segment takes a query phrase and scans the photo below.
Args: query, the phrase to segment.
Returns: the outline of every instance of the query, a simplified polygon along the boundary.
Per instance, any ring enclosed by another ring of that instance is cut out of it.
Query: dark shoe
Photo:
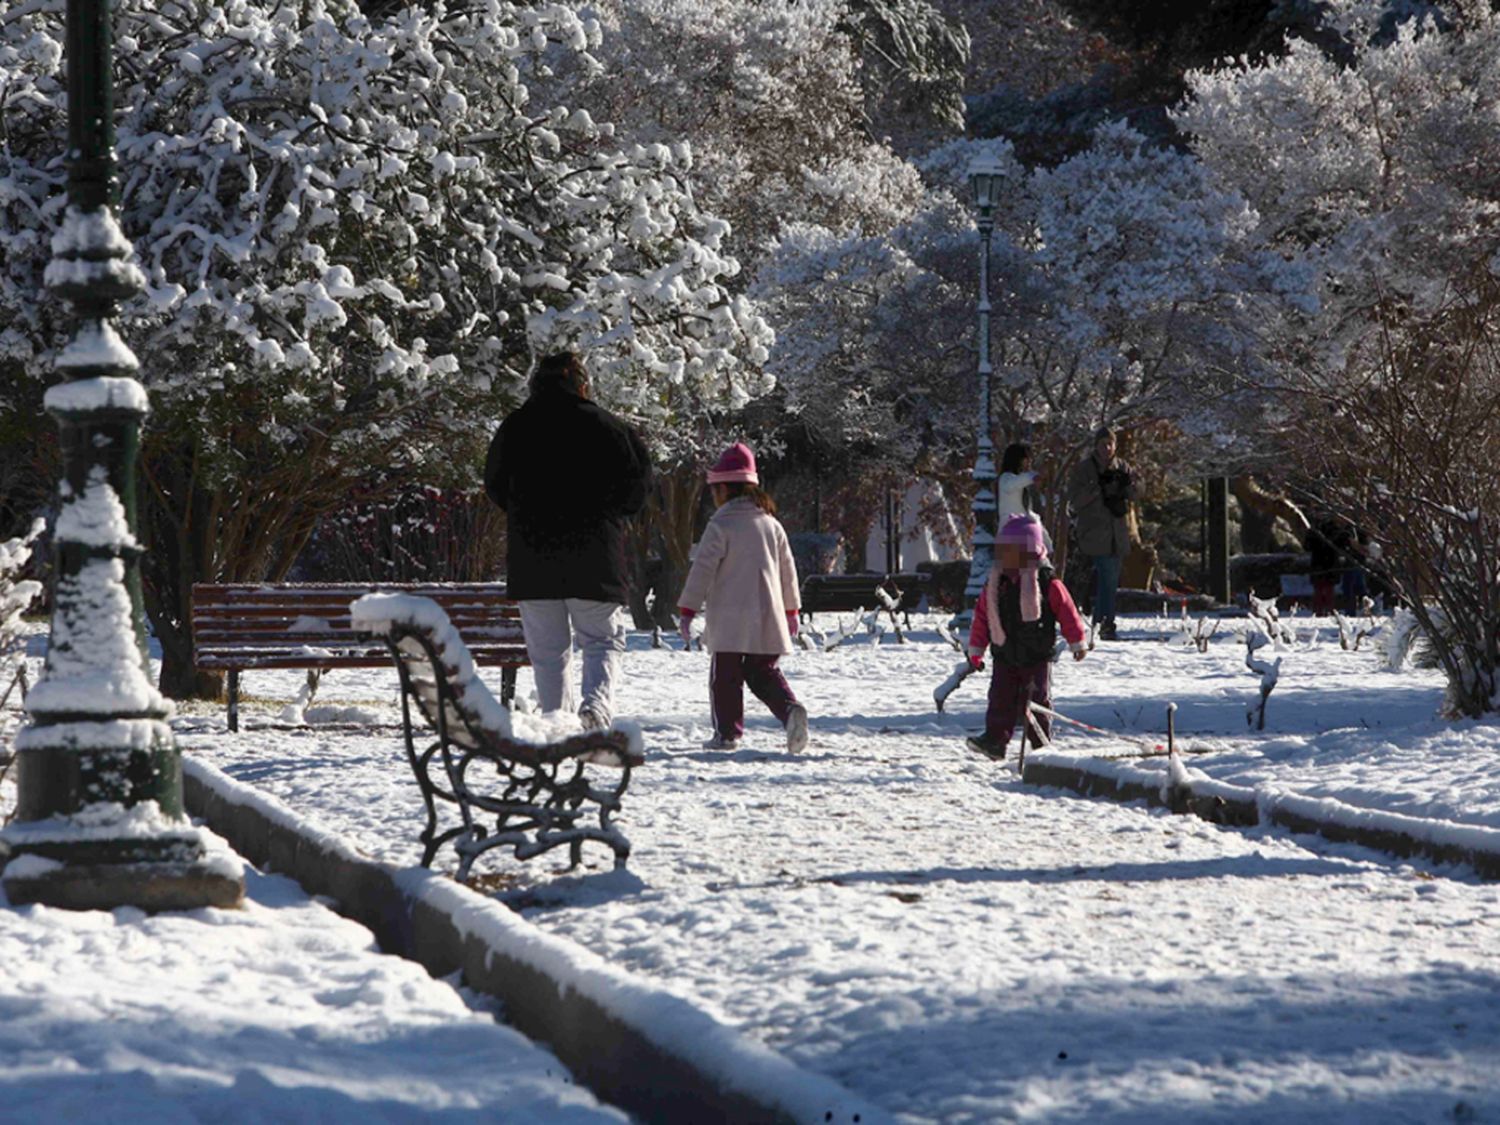
[[[1108,641],[1113,641],[1117,640],[1117,628],[1114,620],[1106,620],[1099,628],[1098,635],[1100,639]]]
[[[1006,745],[982,734],[966,737],[966,744],[969,748],[978,752],[993,760],[1002,761],[1006,758]]]

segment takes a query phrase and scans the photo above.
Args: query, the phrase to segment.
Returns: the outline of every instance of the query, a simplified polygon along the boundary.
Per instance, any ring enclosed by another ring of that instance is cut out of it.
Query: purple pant
[[[1025,723],[1024,707],[1028,700],[1050,709],[1050,661],[1024,666],[1007,666],[991,660],[992,670],[984,732],[988,738],[1003,745],[1007,744],[1015,727]],[[1050,716],[1037,714],[1032,717],[1042,735],[1050,740]],[[1028,731],[1032,746],[1043,745],[1036,733]]]
[[[781,723],[786,723],[790,709],[797,701],[779,667],[779,655],[717,652],[712,655],[710,670],[710,702],[715,733],[723,739],[741,738],[744,728],[743,687],[748,686],[755,696],[763,702]]]

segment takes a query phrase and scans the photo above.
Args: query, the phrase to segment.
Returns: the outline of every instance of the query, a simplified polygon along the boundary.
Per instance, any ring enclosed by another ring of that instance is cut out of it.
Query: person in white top
[[[1031,489],[1038,474],[1031,469],[1030,446],[1024,443],[1012,443],[1006,447],[1002,457],[1001,470],[998,481],[998,523],[1002,526],[1014,515],[1033,515],[1040,519],[1033,507]],[[1053,543],[1049,534],[1043,526],[1042,532],[1044,544],[1049,554],[1053,549]]]
[[[785,727],[788,751],[802,751],[809,737],[806,707],[799,703],[778,666],[780,655],[791,651],[791,637],[797,633],[800,599],[796,569],[784,528],[776,518],[773,499],[760,488],[753,452],[743,443],[735,443],[720,458],[706,476],[717,508],[704,531],[678,603],[680,630],[686,643],[691,638],[691,619],[706,606],[704,643],[711,653],[710,696],[714,735],[705,745],[715,749],[734,749],[743,735],[743,688],[747,685]]]

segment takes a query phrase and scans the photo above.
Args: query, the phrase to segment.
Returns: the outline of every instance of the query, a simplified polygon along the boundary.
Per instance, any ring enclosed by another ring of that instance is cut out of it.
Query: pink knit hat
[[[759,484],[754,455],[751,449],[743,443],[735,443],[726,450],[708,472],[706,481],[711,484],[742,482],[752,484]]]
[[[1042,525],[1033,515],[1016,515],[1007,521],[999,531],[998,542],[1004,544],[1013,544],[1023,547],[1030,555],[1040,558],[1045,557],[1046,551]]]

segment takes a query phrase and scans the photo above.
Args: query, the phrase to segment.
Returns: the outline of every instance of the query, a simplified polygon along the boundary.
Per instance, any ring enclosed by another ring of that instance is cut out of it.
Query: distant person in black
[[[574,708],[570,669],[574,633],[582,653],[582,699],[577,712],[586,729],[607,727],[613,718],[613,689],[626,639],[627,567],[625,553],[626,521],[643,508],[652,471],[648,452],[638,435],[624,422],[591,401],[587,369],[575,353],[557,353],[543,357],[531,379],[529,399],[502,421],[488,449],[484,485],[489,498],[508,513],[507,583],[509,595],[519,601],[525,638],[540,707],[548,712]]]
[[[1312,609],[1316,616],[1328,616],[1335,610],[1335,592],[1343,576],[1350,538],[1349,530],[1345,524],[1331,517],[1323,517],[1310,525],[1306,535],[1305,544],[1310,560],[1310,577],[1313,587]]]

